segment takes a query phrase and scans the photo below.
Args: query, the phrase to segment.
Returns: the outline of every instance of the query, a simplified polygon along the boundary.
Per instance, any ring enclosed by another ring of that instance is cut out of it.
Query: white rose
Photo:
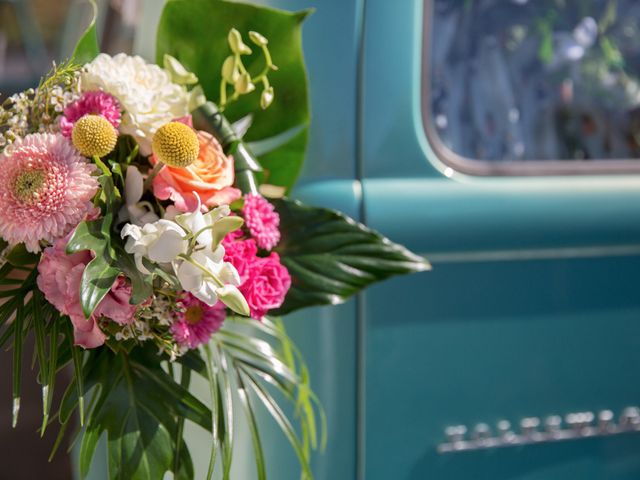
[[[102,53],[86,66],[81,76],[80,83],[82,91],[102,90],[116,97],[124,111],[120,128],[121,133],[132,135],[139,144],[141,153],[145,155],[151,155],[151,142],[153,135],[159,127],[175,119],[188,114],[190,96],[185,88],[172,82],[167,71],[154,64],[149,64],[140,56],[131,56],[121,53],[113,57]]]

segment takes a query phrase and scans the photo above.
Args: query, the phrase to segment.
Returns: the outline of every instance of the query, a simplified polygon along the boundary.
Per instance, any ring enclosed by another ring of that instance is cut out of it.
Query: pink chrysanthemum
[[[191,294],[187,294],[178,302],[181,310],[176,313],[175,321],[171,326],[171,332],[176,342],[182,347],[193,349],[208,342],[212,334],[219,330],[225,318],[225,306],[220,301],[213,306],[209,306]]]
[[[260,195],[247,194],[244,198],[245,201],[242,210],[242,214],[246,225],[251,235],[256,241],[257,245],[262,249],[269,250],[276,246],[280,239],[280,234],[279,227],[280,219],[272,204]]]
[[[77,100],[67,106],[60,118],[60,125],[61,133],[66,137],[70,138],[75,123],[86,114],[100,115],[110,122],[113,127],[117,129],[120,124],[121,115],[119,103],[113,96],[105,92],[99,91],[91,91],[85,93]]]
[[[0,155],[0,236],[11,244],[24,243],[30,252],[40,252],[40,241],[52,242],[56,239],[64,236],[79,223],[92,208],[91,200],[98,188],[98,182],[92,175],[93,167],[74,149],[69,140],[58,134],[32,134],[17,140]]]

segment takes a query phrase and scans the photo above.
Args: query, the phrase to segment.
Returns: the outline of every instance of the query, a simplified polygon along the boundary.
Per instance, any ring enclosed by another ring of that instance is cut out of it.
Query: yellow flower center
[[[158,129],[153,138],[152,143],[153,151],[159,161],[171,167],[180,168],[187,167],[197,160],[199,152],[199,142],[195,131],[189,126],[179,122],[171,122]]]
[[[99,115],[85,115],[75,123],[72,133],[72,141],[74,145],[83,156],[90,157],[96,156],[103,157],[112,151],[115,147],[117,140],[117,133],[114,127],[103,117]]]
[[[25,171],[18,174],[14,182],[13,189],[14,195],[21,201],[25,203],[32,203],[39,198],[39,190],[45,182],[46,175],[45,170],[35,169]]]
[[[195,305],[188,307],[185,313],[185,318],[188,324],[195,324],[199,323],[202,319],[204,314],[203,308],[199,305]]]

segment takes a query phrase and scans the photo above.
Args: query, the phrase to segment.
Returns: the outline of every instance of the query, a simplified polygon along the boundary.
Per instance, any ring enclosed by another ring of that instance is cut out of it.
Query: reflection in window
[[[430,92],[431,122],[443,143],[457,155],[486,161],[623,159],[640,158],[640,1],[630,0],[434,0],[430,40]]]

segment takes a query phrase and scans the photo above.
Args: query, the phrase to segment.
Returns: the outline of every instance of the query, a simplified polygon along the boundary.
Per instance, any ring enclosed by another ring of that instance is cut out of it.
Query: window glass
[[[431,112],[426,116],[431,129],[448,149],[463,157],[492,162],[546,160],[603,160],[640,159],[640,0],[433,0],[430,30],[426,37],[429,56],[426,106]]]

